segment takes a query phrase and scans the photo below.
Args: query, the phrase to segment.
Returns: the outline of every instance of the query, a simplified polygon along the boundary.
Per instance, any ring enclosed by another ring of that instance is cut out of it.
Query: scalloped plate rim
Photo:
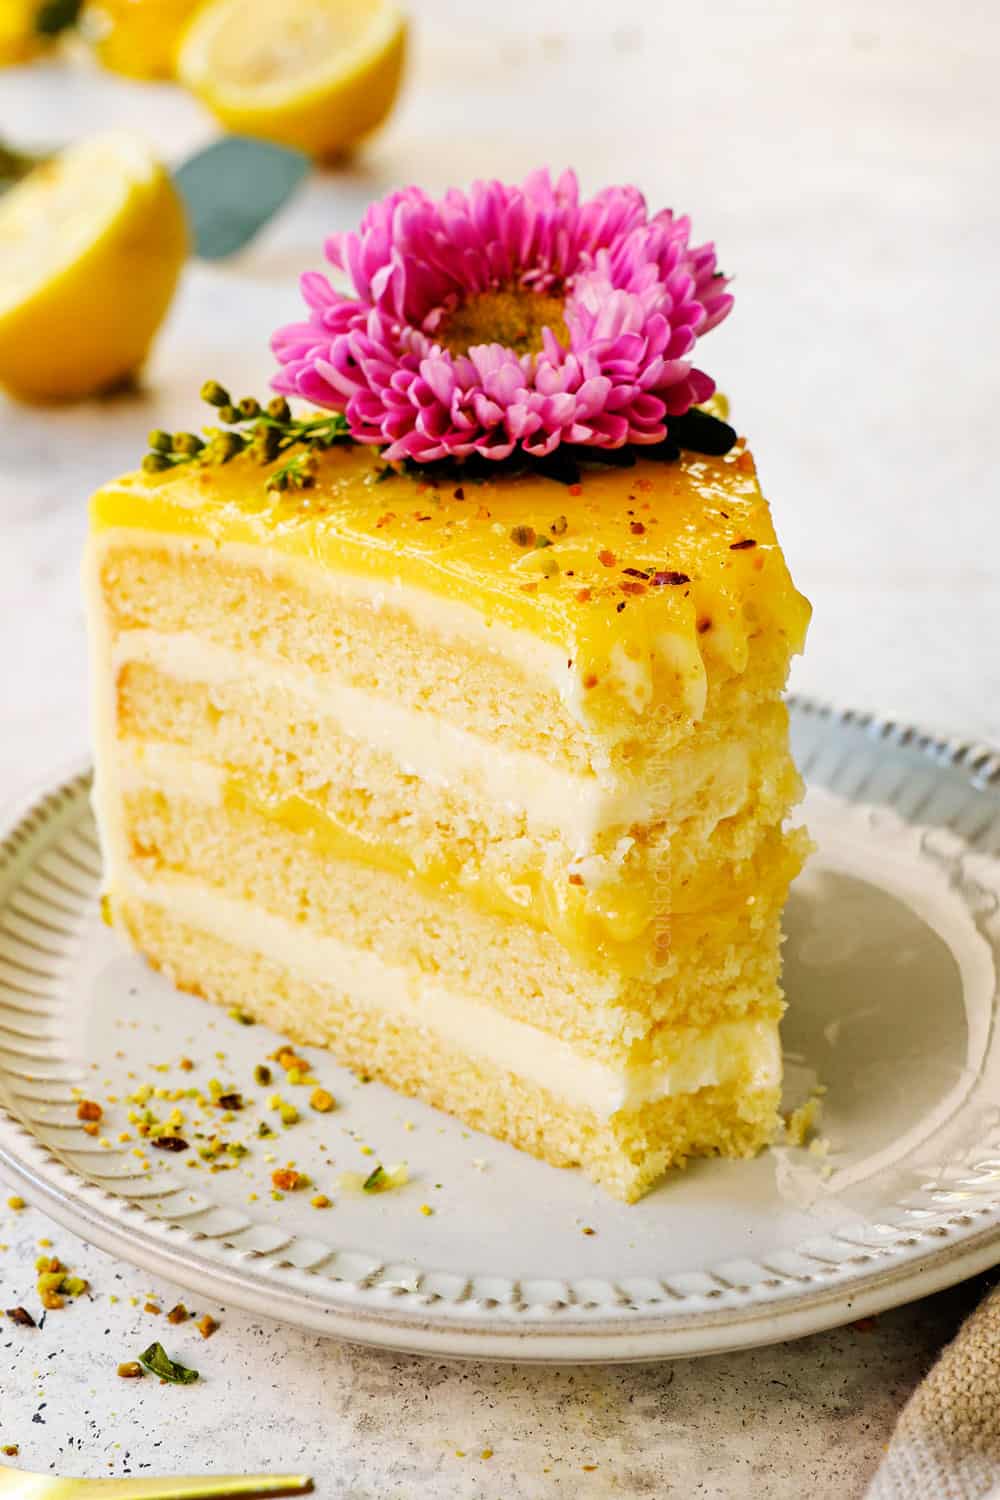
[[[705,1355],[802,1337],[923,1297],[1000,1263],[1000,1204],[978,1210],[989,1222],[975,1230],[961,1224],[944,1242],[922,1253],[900,1254],[913,1246],[858,1247],[868,1260],[892,1253],[898,1259],[851,1272],[833,1270],[831,1284],[731,1306],[722,1293],[715,1308],[689,1311],[668,1303],[663,1312],[619,1320],[612,1316],[573,1322],[572,1312],[562,1314],[558,1325],[533,1316],[498,1327],[497,1317],[450,1315],[445,1320],[395,1307],[387,1288],[385,1305],[326,1302],[254,1270],[255,1252],[223,1245],[226,1262],[203,1254],[189,1234],[183,1246],[169,1244],[170,1234],[185,1231],[145,1214],[141,1207],[88,1181],[40,1142],[0,1101],[0,1177],[15,1189],[25,1191],[59,1223],[101,1249],[196,1292],[320,1334],[398,1351],[432,1356],[542,1363],[624,1362]],[[937,735],[891,718],[792,694],[788,701],[796,713],[862,732],[915,751],[968,777],[972,789],[1000,783],[1000,751],[983,742]],[[88,772],[88,762],[79,760],[0,809],[0,839],[8,839],[26,820],[72,790]],[[313,1273],[293,1267],[296,1277],[307,1279]]]

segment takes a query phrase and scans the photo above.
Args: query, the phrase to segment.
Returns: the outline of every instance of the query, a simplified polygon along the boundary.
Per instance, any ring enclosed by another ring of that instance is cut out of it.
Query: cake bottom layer
[[[150,899],[114,892],[113,911],[141,952],[181,988],[227,1008],[236,1005],[300,1043],[325,1046],[344,1064],[458,1116],[469,1125],[511,1143],[557,1166],[581,1166],[589,1177],[616,1196],[634,1202],[668,1169],[698,1155],[753,1156],[775,1134],[781,1071],[775,1058],[764,1067],[754,1047],[731,1057],[725,1077],[687,1092],[673,1092],[606,1114],[578,1100],[568,1099],[484,1055],[475,1057],[406,1015],[374,1017],[370,1007],[327,985],[318,985],[267,957],[227,941]]]

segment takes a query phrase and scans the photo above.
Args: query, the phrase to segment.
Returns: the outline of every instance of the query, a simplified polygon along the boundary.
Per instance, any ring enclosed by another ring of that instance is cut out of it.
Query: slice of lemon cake
[[[432,287],[446,313],[420,341],[395,328],[396,385],[364,342],[389,339],[373,315],[350,327],[334,294],[311,288],[317,319],[278,337],[285,387],[320,401],[317,381],[334,381],[330,412],[293,417],[281,396],[266,409],[206,387],[226,426],[202,439],[156,433],[144,470],[109,485],[93,499],[87,573],[95,700],[96,788],[111,919],[179,986],[255,1016],[556,1165],[578,1164],[612,1192],[631,1201],[690,1154],[751,1155],[774,1131],[781,1076],[780,914],[805,842],[784,820],[799,791],[780,694],[809,613],[791,582],[746,448],[723,423],[690,407],[711,392],[651,297],[659,375],[627,402],[613,395],[640,377],[614,377],[635,355],[642,286],[603,339],[603,366],[555,399],[533,347],[516,354],[525,414],[502,381],[468,395],[479,318],[536,342],[531,317],[544,318],[543,349],[577,348],[605,247],[591,243],[557,279],[459,297]],[[707,322],[722,295],[673,219],[656,241],[678,328]],[[525,214],[588,216],[566,179],[501,190]],[[603,208],[626,237],[631,197]],[[466,395],[466,421],[435,360]],[[418,279],[394,293],[397,321]],[[463,350],[449,353],[448,318]]]

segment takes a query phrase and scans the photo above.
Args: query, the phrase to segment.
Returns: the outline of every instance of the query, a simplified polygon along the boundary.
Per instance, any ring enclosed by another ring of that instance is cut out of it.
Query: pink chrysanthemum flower
[[[564,443],[604,448],[657,443],[666,437],[668,420],[711,396],[715,382],[690,363],[697,337],[721,322],[733,304],[711,245],[689,246],[690,223],[666,210],[651,217],[637,188],[612,187],[581,203],[576,176],[567,171],[553,184],[547,171],[537,171],[519,187],[478,181],[467,194],[451,189],[439,202],[411,186],[369,207],[358,233],[332,235],[326,246],[327,259],[350,279],[354,295],[343,295],[320,273],[306,273],[301,283],[310,318],[279,330],[271,344],[282,366],[274,388],[344,412],[356,440],[385,447],[386,459],[424,462],[475,453],[499,461],[519,446],[531,455],[545,456]]]

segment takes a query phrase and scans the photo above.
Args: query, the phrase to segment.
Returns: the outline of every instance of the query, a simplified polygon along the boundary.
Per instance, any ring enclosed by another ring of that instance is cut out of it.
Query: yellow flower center
[[[471,346],[498,342],[519,354],[536,353],[542,349],[542,332],[547,326],[563,346],[569,344],[569,335],[563,317],[563,301],[562,297],[533,292],[524,288],[482,292],[470,298],[446,317],[435,336],[452,354],[465,354]]]

